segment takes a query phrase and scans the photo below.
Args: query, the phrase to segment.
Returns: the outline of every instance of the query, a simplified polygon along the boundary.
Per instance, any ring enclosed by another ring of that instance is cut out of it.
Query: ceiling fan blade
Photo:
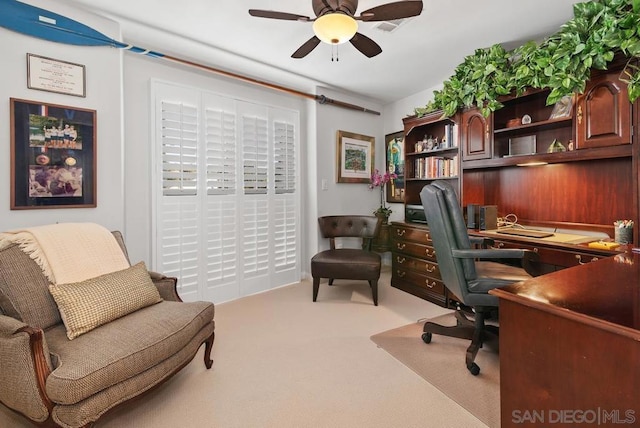
[[[388,21],[420,15],[423,9],[423,4],[421,0],[410,0],[408,1],[399,1],[378,6],[362,12],[360,16],[356,18],[367,22],[384,21]]]
[[[251,16],[265,18],[285,20],[304,21],[310,21],[310,18],[307,16],[300,15],[282,12],[273,11],[267,10],[249,9],[249,13]]]
[[[350,39],[350,43],[357,49],[366,56],[370,58],[375,56],[381,53],[382,51],[381,47],[375,42],[371,39],[364,35],[360,33],[356,33],[352,39]]]
[[[309,54],[321,42],[319,38],[315,36],[313,36],[292,54],[291,57],[298,59],[302,58]]]

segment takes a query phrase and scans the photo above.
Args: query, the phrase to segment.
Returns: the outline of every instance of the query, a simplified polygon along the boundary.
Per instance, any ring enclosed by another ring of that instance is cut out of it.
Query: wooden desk
[[[491,292],[500,298],[500,365],[501,387],[501,427],[639,426],[640,422],[640,401],[637,394],[640,389],[640,255],[624,253],[595,262],[545,275]]]
[[[493,239],[495,243],[493,247],[500,248],[521,248],[531,250],[538,254],[539,262],[539,270],[538,274],[544,274],[569,267],[576,266],[595,261],[618,254],[626,250],[628,246],[623,246],[619,247],[615,250],[608,250],[589,248],[587,242],[577,244],[568,242],[556,242],[554,237],[546,238],[530,238],[526,237],[500,234],[490,231],[470,230],[469,234],[473,236],[479,236]]]

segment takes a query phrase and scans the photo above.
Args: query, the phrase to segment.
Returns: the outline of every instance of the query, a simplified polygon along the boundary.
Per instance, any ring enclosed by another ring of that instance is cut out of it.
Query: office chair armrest
[[[534,277],[542,274],[543,272],[539,269],[539,265],[536,263],[539,259],[538,254],[533,251],[526,249],[471,249],[469,250],[452,250],[452,255],[457,258],[470,258],[493,259],[521,259],[522,267],[528,274]]]
[[[471,258],[494,259],[520,259],[524,258],[526,253],[528,252],[536,254],[529,250],[519,249],[479,249],[457,250],[452,250],[452,255],[457,258],[464,258],[466,259]]]
[[[494,245],[495,243],[494,239],[487,237],[473,236],[469,236],[470,243],[473,245],[477,245],[481,248],[488,248]]]

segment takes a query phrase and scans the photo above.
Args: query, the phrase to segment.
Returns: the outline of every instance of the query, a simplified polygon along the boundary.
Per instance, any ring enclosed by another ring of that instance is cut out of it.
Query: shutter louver
[[[220,284],[236,280],[237,263],[236,208],[236,204],[235,200],[228,200],[224,201],[219,198],[209,198],[207,205],[206,247],[207,261],[207,280],[210,288]]]
[[[276,194],[291,193],[295,192],[295,137],[294,128],[292,124],[281,122],[274,122],[274,152],[275,174],[275,190]]]
[[[197,295],[198,289],[199,223],[198,204],[195,197],[186,196],[179,198],[163,198],[162,207],[162,222],[160,226],[162,230],[161,253],[161,271],[168,276],[174,276],[180,278],[179,285],[180,295],[184,297],[189,294]]]
[[[297,240],[296,231],[296,207],[295,200],[289,198],[274,200],[275,211],[273,220],[274,224],[274,247],[275,265],[276,271],[280,271],[292,268],[296,266],[297,256],[297,249],[296,244]]]
[[[161,108],[162,182],[163,195],[167,196],[174,195],[197,195],[197,155],[198,133],[198,114],[197,107],[184,104],[162,101]]]
[[[244,194],[266,194],[268,189],[268,133],[267,120],[263,118],[244,116],[242,118],[243,142],[243,160]]]
[[[206,118],[206,151],[207,173],[207,193],[210,195],[216,194],[223,195],[235,194],[237,182],[236,171],[236,128],[235,114],[220,110],[207,109],[205,114]]]
[[[245,277],[249,278],[268,273],[269,263],[269,238],[268,234],[269,226],[268,205],[267,200],[253,200],[251,201],[245,201],[243,219],[243,260]]]

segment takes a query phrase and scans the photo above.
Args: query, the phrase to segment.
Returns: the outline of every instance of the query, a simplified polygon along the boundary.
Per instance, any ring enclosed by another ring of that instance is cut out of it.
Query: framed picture
[[[10,173],[10,206],[11,210],[28,209],[96,207],[96,112],[92,110],[10,98],[10,129],[11,135],[10,156],[11,160]]]
[[[376,138],[344,131],[337,131],[337,183],[369,183],[374,169],[374,161],[375,139]]]
[[[397,174],[397,178],[391,180],[386,187],[386,201],[392,203],[397,202],[401,203],[404,202],[404,170],[405,166],[404,159],[404,131],[399,131],[385,136],[386,160],[386,167],[388,172]]]
[[[573,96],[568,95],[563,97],[555,103],[551,114],[549,119],[553,119],[566,118],[570,116],[571,114],[573,103]]]
[[[86,97],[85,65],[68,62],[31,54],[27,54],[27,88],[70,95],[82,97]]]

